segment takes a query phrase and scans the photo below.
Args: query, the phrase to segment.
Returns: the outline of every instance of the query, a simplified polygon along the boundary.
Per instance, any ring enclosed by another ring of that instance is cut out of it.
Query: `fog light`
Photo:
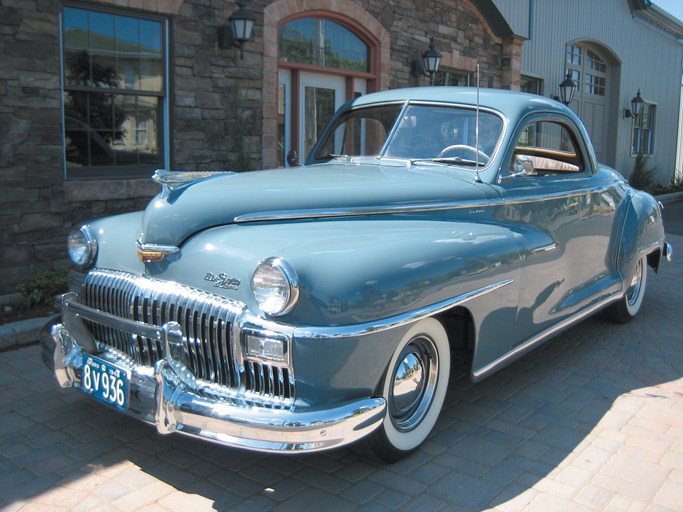
[[[273,362],[283,363],[287,363],[287,341],[274,338],[260,336],[252,334],[246,334],[245,339],[245,343],[246,355],[251,358]]]

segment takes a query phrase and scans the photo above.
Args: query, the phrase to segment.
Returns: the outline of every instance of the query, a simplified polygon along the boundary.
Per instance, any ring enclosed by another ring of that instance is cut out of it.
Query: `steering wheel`
[[[463,144],[456,144],[452,145],[443,148],[436,158],[441,158],[446,156],[449,152],[464,150],[473,153],[476,159],[477,156],[484,159],[484,163],[488,162],[490,157],[482,151],[472,146],[467,145]]]

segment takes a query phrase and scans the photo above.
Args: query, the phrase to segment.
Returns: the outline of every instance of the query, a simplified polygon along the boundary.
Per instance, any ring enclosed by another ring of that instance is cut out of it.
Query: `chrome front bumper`
[[[88,334],[79,316],[69,314],[62,322],[52,325],[43,340],[44,351],[52,351],[52,358],[48,361],[60,386],[80,388],[81,382],[83,353],[90,353],[113,364],[131,370],[129,408],[124,413],[156,426],[161,435],[176,432],[230,446],[268,452],[299,452],[323,450],[352,443],[368,434],[380,425],[385,416],[386,402],[381,398],[364,398],[326,408],[302,407],[292,404],[279,407],[271,403],[260,403],[236,392],[215,398],[216,388],[197,381],[172,357],[173,344],[182,342],[182,338],[172,321],[160,328],[130,321],[129,332],[156,337],[164,342],[165,354],[153,368],[131,364],[128,358],[112,350],[96,353],[94,341]],[[100,316],[104,313],[82,306],[84,317]],[[43,355],[49,359],[49,352]]]

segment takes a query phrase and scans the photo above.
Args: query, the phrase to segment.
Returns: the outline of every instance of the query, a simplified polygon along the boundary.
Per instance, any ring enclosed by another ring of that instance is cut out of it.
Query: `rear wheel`
[[[382,394],[387,402],[387,413],[382,426],[361,442],[360,447],[365,453],[384,462],[395,462],[415,450],[424,442],[435,425],[444,401],[449,378],[450,364],[450,352],[447,335],[441,323],[429,317],[412,326],[402,339],[391,358],[383,384]]]
[[[611,320],[620,323],[625,323],[629,321],[637,315],[641,308],[645,292],[647,279],[647,257],[643,255],[637,260],[633,275],[625,294],[619,301],[609,307],[608,314]]]

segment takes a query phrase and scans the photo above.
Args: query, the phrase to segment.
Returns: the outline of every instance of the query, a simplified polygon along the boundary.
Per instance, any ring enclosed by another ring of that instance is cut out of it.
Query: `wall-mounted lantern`
[[[219,28],[218,41],[219,48],[226,49],[236,47],[240,47],[240,59],[244,60],[244,44],[251,39],[253,27],[255,22],[255,18],[253,14],[245,8],[244,1],[240,0],[238,3],[238,9],[229,19],[231,25],[226,25]]]
[[[624,118],[632,118],[630,117],[638,118],[642,112],[643,108],[644,101],[641,96],[640,90],[639,88],[636,94],[631,100],[631,109],[626,108],[624,111]]]
[[[413,61],[411,68],[411,72],[415,77],[424,76],[429,76],[430,85],[433,85],[433,78],[439,67],[442,55],[435,47],[434,38],[432,37],[430,41],[430,47],[422,54],[421,59]]]
[[[576,81],[573,80],[570,72],[567,72],[564,82],[563,80],[559,85],[560,93],[560,99],[563,104],[568,106],[572,101],[575,93],[578,87]]]

